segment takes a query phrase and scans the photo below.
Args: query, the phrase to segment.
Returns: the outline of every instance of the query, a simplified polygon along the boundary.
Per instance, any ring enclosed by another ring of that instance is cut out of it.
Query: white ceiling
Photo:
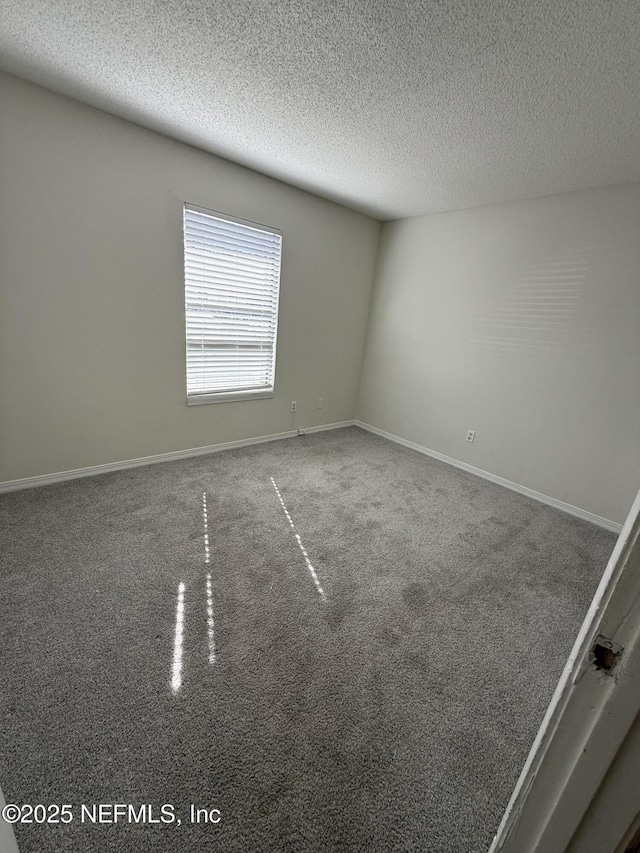
[[[0,0],[0,68],[267,174],[384,219],[442,211],[640,179],[640,2],[633,0],[282,0]]]

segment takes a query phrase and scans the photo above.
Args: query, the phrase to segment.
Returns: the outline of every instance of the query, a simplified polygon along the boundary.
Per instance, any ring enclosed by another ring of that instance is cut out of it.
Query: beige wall
[[[622,523],[640,486],[640,183],[387,223],[383,227],[357,412],[358,419],[426,447],[611,520]],[[475,444],[465,442],[467,428],[478,431]]]
[[[640,183],[384,224],[364,359],[362,355],[380,225],[364,216],[14,78],[0,74],[0,482],[346,420],[353,417],[444,454],[609,519],[622,522],[640,484]],[[191,407],[185,404],[181,200],[283,229],[284,248],[275,399]],[[475,445],[464,442],[467,428],[478,430]],[[288,413],[291,399],[298,400],[298,415]],[[360,397],[355,406],[361,364]]]
[[[353,418],[380,223],[364,216],[17,79],[0,74],[0,482],[294,429]],[[283,229],[282,282],[275,399],[186,407],[182,243],[182,200]],[[291,399],[299,403],[295,419],[288,410]],[[317,398],[324,397],[324,409],[317,409]]]

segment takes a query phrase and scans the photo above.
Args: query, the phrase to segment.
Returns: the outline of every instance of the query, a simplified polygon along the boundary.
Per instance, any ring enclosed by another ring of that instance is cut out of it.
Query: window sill
[[[274,390],[267,390],[265,391],[249,391],[225,392],[195,395],[188,397],[186,401],[188,406],[201,405],[214,403],[235,402],[274,398]]]

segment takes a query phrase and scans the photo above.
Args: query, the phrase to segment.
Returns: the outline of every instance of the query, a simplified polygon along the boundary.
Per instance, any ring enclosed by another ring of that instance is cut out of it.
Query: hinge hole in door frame
[[[622,654],[623,648],[611,640],[601,635],[598,635],[591,650],[591,661],[597,668],[606,674],[612,673]]]

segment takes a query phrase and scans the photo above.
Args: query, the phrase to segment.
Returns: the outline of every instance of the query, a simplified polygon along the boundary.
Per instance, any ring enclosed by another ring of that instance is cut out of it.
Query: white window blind
[[[187,401],[191,403],[272,395],[274,386],[282,234],[277,231],[224,218],[185,204],[184,210],[185,298],[187,361]]]

